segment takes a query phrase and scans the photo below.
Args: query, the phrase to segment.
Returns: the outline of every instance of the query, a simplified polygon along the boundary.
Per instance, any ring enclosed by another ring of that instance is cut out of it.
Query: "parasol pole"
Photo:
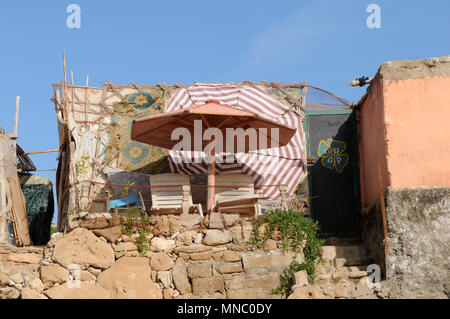
[[[216,165],[215,150],[215,146],[214,146],[211,151],[212,159],[211,163],[208,166],[208,191],[207,212],[209,214],[211,214],[215,201],[215,177]]]

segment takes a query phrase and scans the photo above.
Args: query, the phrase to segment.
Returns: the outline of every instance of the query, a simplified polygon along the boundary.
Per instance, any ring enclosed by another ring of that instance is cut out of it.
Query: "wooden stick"
[[[74,79],[73,74],[73,70],[71,70],[71,82],[73,86],[74,84]]]
[[[208,191],[207,210],[207,214],[211,215],[215,202],[215,178],[216,168],[215,149],[215,145],[214,145],[211,151],[212,160],[210,164],[208,166]]]
[[[86,85],[84,86],[88,87],[89,83],[89,75],[87,75],[86,80]]]
[[[63,53],[63,61],[64,77],[64,83],[66,87],[67,84],[66,68],[66,55],[64,50]]]
[[[17,96],[16,99],[15,119],[14,124],[14,137],[18,138],[18,126],[19,108],[20,96]]]
[[[380,193],[380,200],[382,216],[383,227],[384,239],[385,262],[386,266],[386,271],[387,269],[387,265],[389,249],[388,240],[388,233],[387,222],[386,211],[385,202],[384,189],[382,183],[381,173],[380,166],[381,165],[377,164]]]
[[[66,58],[65,51],[63,51],[63,70],[64,74],[63,89],[63,100],[64,108],[66,111],[66,120],[68,123],[68,119],[67,100],[67,84],[66,65]]]
[[[86,88],[85,91],[85,95],[84,112],[84,119],[85,117],[84,126],[85,131],[89,130],[87,128],[88,121],[87,110],[89,103],[89,89]],[[73,88],[72,90],[74,90]],[[87,80],[88,82],[88,79]]]
[[[59,149],[53,149],[49,150],[36,151],[32,152],[25,152],[24,155],[39,154],[46,153],[55,152],[59,152]]]
[[[11,207],[10,213],[12,217],[12,221],[13,231],[15,239],[16,245],[19,247],[23,246],[18,232],[17,225],[17,220],[16,218],[14,209]]]

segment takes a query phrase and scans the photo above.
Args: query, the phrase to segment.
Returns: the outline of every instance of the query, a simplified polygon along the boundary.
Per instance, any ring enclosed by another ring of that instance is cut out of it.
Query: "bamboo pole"
[[[68,100],[67,93],[67,81],[66,62],[66,54],[64,50],[63,52],[63,70],[64,74],[63,91],[63,98],[64,108],[66,111],[66,120],[68,124],[69,122],[68,115],[67,98]],[[70,127],[69,130],[70,132]]]
[[[67,85],[67,81],[66,66],[66,54],[64,50],[63,52],[63,62],[64,78],[64,82],[65,86]]]
[[[18,136],[18,124],[19,112],[19,108],[20,96],[17,96],[16,99],[15,117],[14,124],[14,131],[13,135],[16,139]]]
[[[59,149],[53,149],[49,150],[36,151],[32,152],[25,152],[24,155],[38,154],[47,153],[55,152],[59,152]]]

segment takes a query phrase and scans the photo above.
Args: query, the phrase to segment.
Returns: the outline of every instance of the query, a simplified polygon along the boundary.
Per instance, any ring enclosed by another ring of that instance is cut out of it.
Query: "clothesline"
[[[83,183],[97,184],[101,184],[107,186],[116,187],[133,188],[140,189],[163,188],[179,187],[186,186],[204,188],[215,188],[213,187],[222,188],[238,188],[243,186],[229,185],[219,185],[221,186],[212,185],[187,184],[164,185],[139,185],[121,184],[117,184],[100,182],[89,180],[83,180],[85,181],[80,181],[70,184],[69,183],[69,187]],[[282,184],[261,184],[263,185],[255,186],[255,188],[270,187],[278,187]]]

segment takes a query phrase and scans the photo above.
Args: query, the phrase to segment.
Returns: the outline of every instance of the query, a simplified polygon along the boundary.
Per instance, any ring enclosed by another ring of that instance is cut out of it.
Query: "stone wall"
[[[391,298],[449,298],[450,292],[450,188],[416,188],[412,189],[402,189],[398,190],[388,189],[386,199],[389,251],[388,260],[386,288]]]
[[[386,267],[385,252],[384,233],[382,215],[380,201],[379,201],[371,207],[362,209],[361,214],[361,240],[367,249],[368,255],[372,257],[374,263],[380,266],[381,273],[382,279],[386,279]]]
[[[141,298],[162,299],[220,298],[287,298],[271,292],[280,285],[280,275],[293,259],[292,252],[282,252],[280,240],[269,239],[263,249],[256,249],[248,242],[252,231],[251,222],[236,215],[224,215],[214,214],[203,219],[199,215],[177,216],[156,216],[151,223],[151,233],[148,237],[148,249],[145,253],[138,251],[137,233],[130,236],[122,234],[120,220],[108,214],[97,215],[79,214],[71,216],[72,231],[64,235],[56,233],[45,247],[20,248],[8,246],[2,247],[0,255],[0,297],[5,298]],[[368,273],[354,262],[361,250],[360,246],[339,248],[327,246],[322,250],[326,263],[318,266],[318,279],[313,284],[309,282],[305,270],[295,274],[295,284],[288,298],[374,298],[376,291],[371,291],[366,284]],[[349,253],[346,260],[341,253],[346,249]],[[304,261],[301,254],[296,258],[300,262]]]

